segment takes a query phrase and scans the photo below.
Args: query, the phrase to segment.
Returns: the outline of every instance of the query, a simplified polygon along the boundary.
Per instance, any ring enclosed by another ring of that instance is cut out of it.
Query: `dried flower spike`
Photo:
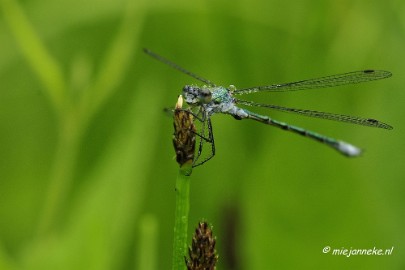
[[[193,122],[193,117],[192,113],[186,110],[182,109],[183,99],[181,95],[180,95],[176,104],[174,112],[174,129],[173,144],[175,149],[176,155],[176,160],[179,164],[181,166],[187,162],[192,163],[194,158],[195,146],[195,138],[196,130],[195,126]]]
[[[188,270],[215,270],[216,268],[215,266],[218,260],[218,256],[216,253],[215,247],[216,241],[212,234],[212,230],[211,229],[206,222],[200,222],[197,227],[194,235],[192,241],[192,245],[189,249],[189,259],[185,259]]]

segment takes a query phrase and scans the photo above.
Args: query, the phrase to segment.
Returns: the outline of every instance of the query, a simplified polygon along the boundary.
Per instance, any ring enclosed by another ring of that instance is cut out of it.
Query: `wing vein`
[[[302,109],[294,108],[290,108],[276,105],[268,104],[262,104],[249,101],[242,100],[236,99],[236,103],[249,106],[262,107],[284,112],[292,113],[310,117],[319,118],[323,119],[349,123],[366,126],[373,127],[381,128],[390,130],[394,128],[387,124],[372,118],[365,118],[354,116],[324,112],[313,110]]]

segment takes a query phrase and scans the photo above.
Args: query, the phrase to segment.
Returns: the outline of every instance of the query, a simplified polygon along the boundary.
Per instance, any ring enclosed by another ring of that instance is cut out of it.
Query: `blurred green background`
[[[156,61],[143,53],[141,48],[146,47],[221,85],[235,84],[238,88],[291,81],[369,68],[390,70],[394,77],[385,80],[331,89],[252,95],[253,100],[280,105],[376,118],[394,126],[394,130],[388,131],[261,110],[274,118],[347,141],[366,149],[362,158],[348,159],[322,145],[296,135],[251,121],[235,121],[232,117],[219,115],[213,117],[217,154],[213,160],[194,170],[191,184],[190,235],[197,222],[204,219],[212,224],[220,257],[217,269],[405,269],[405,217],[404,116],[405,2],[400,0],[316,1],[243,0],[237,1],[102,1],[0,0],[0,269],[171,269],[171,263],[174,216],[174,184],[178,168],[172,147],[172,120],[162,112],[162,108],[174,105],[183,85],[198,82]],[[321,253],[325,246],[351,249],[394,248],[392,256],[336,256]]]

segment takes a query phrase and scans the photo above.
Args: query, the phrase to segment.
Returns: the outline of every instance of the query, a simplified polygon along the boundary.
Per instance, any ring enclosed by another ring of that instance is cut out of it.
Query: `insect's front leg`
[[[203,123],[204,129],[204,133],[205,131],[205,123],[207,124],[208,134],[208,138],[203,137],[204,141],[205,141],[211,144],[211,152],[208,157],[207,157],[203,160],[199,162],[196,161],[199,159],[195,159],[193,165],[194,168],[203,164],[209,160],[214,157],[215,153],[215,145],[213,131],[211,120],[209,116],[207,116],[205,122]],[[199,151],[197,156],[198,158],[201,156],[203,144],[203,140],[200,140],[200,144]]]

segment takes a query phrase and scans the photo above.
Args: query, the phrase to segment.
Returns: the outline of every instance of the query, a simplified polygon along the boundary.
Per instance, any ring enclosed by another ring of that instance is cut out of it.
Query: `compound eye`
[[[210,96],[211,95],[211,91],[209,89],[203,88],[201,91],[202,95],[205,97]]]
[[[208,89],[204,89],[204,87],[201,91],[201,96],[204,98],[210,98],[211,96],[211,91]]]
[[[209,103],[211,101],[211,97],[212,95],[210,90],[205,88],[201,89],[201,99],[203,103]]]

